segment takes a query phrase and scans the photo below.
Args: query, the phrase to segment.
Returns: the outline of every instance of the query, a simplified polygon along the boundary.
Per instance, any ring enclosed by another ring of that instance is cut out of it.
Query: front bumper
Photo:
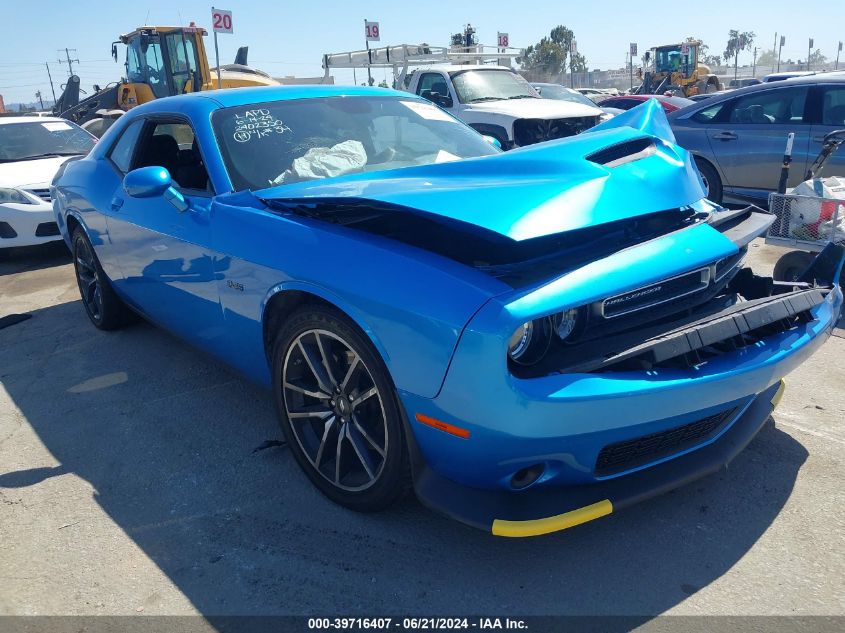
[[[55,241],[63,239],[57,226],[51,204],[46,202],[42,204],[20,204],[12,203],[0,204],[0,249],[13,247],[30,246]]]
[[[679,459],[670,460],[627,476],[598,483],[562,488],[539,487],[516,493],[499,490],[480,490],[463,487],[422,464],[415,476],[415,490],[420,499],[428,506],[462,522],[500,536],[521,537],[541,535],[565,529],[605,516],[628,506],[679,487],[721,469],[746,447],[761,429],[782,395],[784,383],[780,381],[757,396],[723,435],[716,441]]]
[[[756,434],[768,416],[783,377],[806,360],[830,336],[842,306],[842,292],[835,286],[811,312],[812,320],[739,350],[724,353],[696,369],[655,368],[651,370],[553,375],[521,380],[477,360],[489,356],[482,333],[465,331],[439,396],[431,400],[400,392],[410,425],[415,461],[415,488],[422,502],[465,523],[507,536],[539,534],[569,527],[678,486],[716,470],[732,459]],[[608,446],[666,434],[729,411],[726,424],[675,450],[609,473],[599,470],[600,456]],[[541,464],[543,475],[526,489],[516,490],[512,482],[515,474]],[[419,422],[418,413],[448,425],[440,428]],[[464,437],[449,432],[449,428],[464,430]]]

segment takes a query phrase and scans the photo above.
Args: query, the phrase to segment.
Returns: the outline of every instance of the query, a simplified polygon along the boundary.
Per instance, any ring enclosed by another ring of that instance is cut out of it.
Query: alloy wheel
[[[83,301],[93,320],[101,321],[103,313],[103,302],[102,289],[93,250],[85,239],[77,239],[76,244],[74,261],[77,280]]]
[[[287,349],[282,370],[282,388],[285,411],[294,437],[314,470],[335,487],[347,491],[362,491],[372,486],[378,479],[384,467],[388,448],[387,422],[382,396],[370,370],[349,343],[336,334],[323,329],[310,329],[298,335]]]

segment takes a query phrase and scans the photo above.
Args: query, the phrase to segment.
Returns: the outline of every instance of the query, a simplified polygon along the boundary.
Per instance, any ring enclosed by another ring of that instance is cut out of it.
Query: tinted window
[[[124,173],[130,171],[132,157],[138,136],[143,126],[143,120],[137,120],[128,126],[124,131],[110,152],[109,157],[119,170]]]
[[[822,124],[827,125],[845,127],[845,86],[841,87],[827,87],[824,93],[822,115]]]
[[[194,133],[190,125],[182,121],[172,121],[170,122],[156,122],[147,128],[135,159],[134,167],[158,166],[167,168],[176,187],[201,191],[210,191],[210,183]]]
[[[435,73],[426,73],[421,76],[417,90],[417,94],[422,94],[422,92],[427,90],[432,92],[436,92],[446,97],[449,94],[448,87],[445,80],[442,75]]]
[[[791,88],[787,89],[759,91],[739,98],[735,101],[730,117],[730,123],[751,124],[787,124],[802,123],[807,92],[807,88]]]

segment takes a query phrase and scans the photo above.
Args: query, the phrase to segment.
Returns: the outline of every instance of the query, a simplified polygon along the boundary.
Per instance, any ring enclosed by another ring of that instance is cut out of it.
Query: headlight
[[[581,325],[581,311],[577,308],[573,308],[557,314],[553,316],[554,331],[560,340],[564,341],[571,337]]]
[[[12,188],[0,188],[0,203],[34,204],[34,202],[20,190]]]
[[[510,359],[521,365],[530,365],[539,361],[545,354],[549,348],[551,337],[551,320],[547,317],[524,323],[516,329],[509,339],[508,352]]]

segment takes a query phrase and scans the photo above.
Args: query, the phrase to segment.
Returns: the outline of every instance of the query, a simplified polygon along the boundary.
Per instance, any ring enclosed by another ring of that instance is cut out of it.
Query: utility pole
[[[838,65],[839,61],[840,53],[842,50],[843,46],[843,42],[839,40],[838,45],[837,54],[835,64],[835,70],[838,70]]]
[[[752,78],[756,77],[756,63],[757,51],[757,47],[754,47],[753,52],[753,59],[752,74]]]
[[[35,94],[36,97],[39,101],[41,110],[45,109],[44,108],[42,96],[40,89]]]
[[[808,50],[807,67],[807,71],[810,71],[811,65],[811,52],[814,42],[813,38],[809,38]]]
[[[781,55],[782,49],[785,44],[785,36],[781,35],[779,44],[777,60],[777,72],[780,72],[781,60]]]
[[[76,49],[70,49],[66,48],[64,49],[65,55],[65,59],[58,58],[59,63],[64,63],[65,61],[68,65],[69,73],[70,76],[73,76],[73,72],[72,63],[74,61],[80,64],[78,57],[76,59],[72,59],[69,51],[74,50],[74,55],[76,55]],[[61,49],[58,50],[59,54],[61,54]]]
[[[773,54],[777,48],[778,40],[778,34],[776,31],[775,36],[773,48]],[[773,58],[772,71],[773,74],[775,71],[775,62]]]
[[[51,91],[53,95],[53,99],[54,105],[56,102],[56,97],[51,75],[49,67],[49,63],[45,62],[45,66],[46,66],[51,87]]]

